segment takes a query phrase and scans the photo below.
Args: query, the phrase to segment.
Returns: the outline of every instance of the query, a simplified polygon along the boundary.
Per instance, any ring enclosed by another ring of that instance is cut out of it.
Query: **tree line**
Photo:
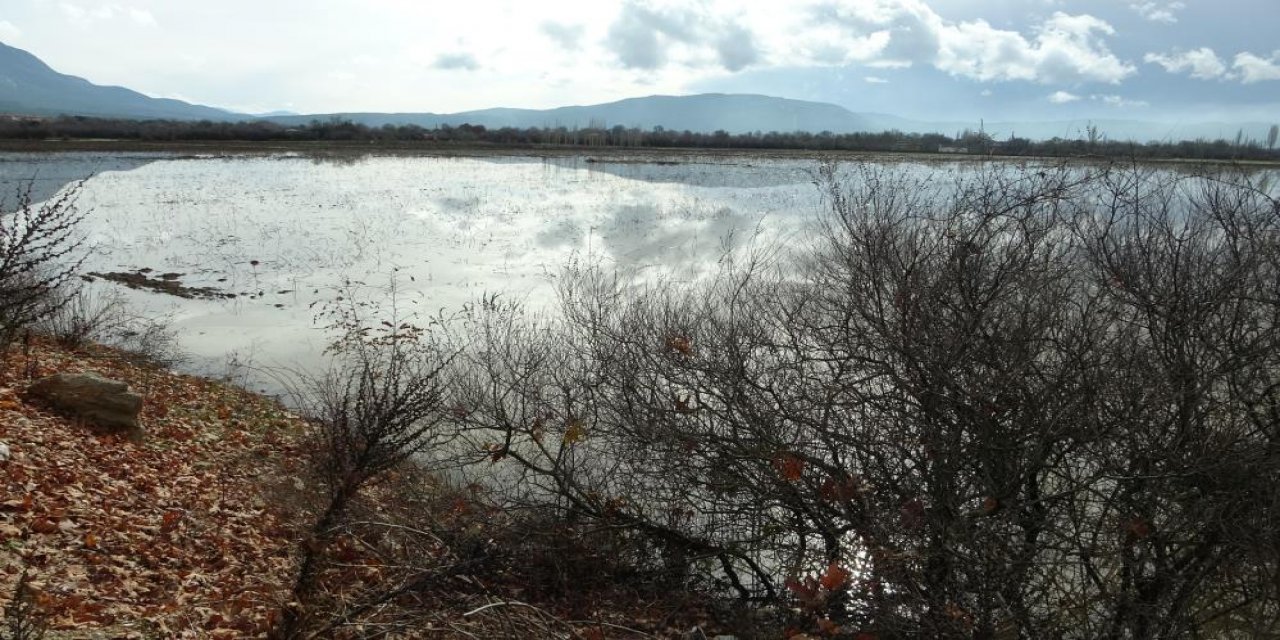
[[[1078,137],[1037,140],[1014,136],[999,140],[982,130],[963,130],[952,135],[895,131],[843,133],[821,132],[757,132],[746,133],[677,131],[658,127],[644,129],[602,125],[583,128],[555,127],[490,127],[468,124],[427,128],[411,124],[374,127],[344,119],[314,120],[294,127],[262,120],[233,122],[116,119],[75,116],[51,118],[15,117],[0,120],[0,139],[34,140],[55,139],[111,139],[156,142],[235,141],[262,142],[355,142],[414,145],[488,144],[510,146],[537,146],[683,149],[688,148],[894,152],[975,155],[1066,157],[1120,157],[1144,159],[1253,160],[1278,160],[1280,151],[1275,150],[1280,127],[1273,127],[1266,141],[1248,139],[1241,133],[1232,139],[1135,142],[1110,139],[1094,125],[1085,126]]]

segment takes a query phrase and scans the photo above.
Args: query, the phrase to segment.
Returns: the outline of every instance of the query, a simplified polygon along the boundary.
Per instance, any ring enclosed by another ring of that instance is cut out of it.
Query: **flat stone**
[[[55,409],[66,412],[111,430],[127,432],[133,437],[141,437],[141,430],[138,418],[143,404],[142,396],[129,390],[127,383],[105,378],[93,373],[76,374],[58,374],[38,380],[27,389],[31,396],[42,399]]]

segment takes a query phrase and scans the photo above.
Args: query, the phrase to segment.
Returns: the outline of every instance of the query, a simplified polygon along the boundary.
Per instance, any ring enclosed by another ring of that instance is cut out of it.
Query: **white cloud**
[[[134,8],[130,8],[128,11],[130,18],[139,25],[151,27],[157,26],[157,22],[152,13],[146,9]]]
[[[1170,73],[1180,73],[1187,72],[1191,77],[1199,79],[1213,79],[1222,77],[1227,71],[1227,66],[1210,47],[1202,47],[1195,50],[1165,54],[1149,53],[1144,56],[1144,62],[1158,64]]]
[[[1185,8],[1185,3],[1179,1],[1171,2],[1137,1],[1130,0],[1129,4],[1130,8],[1137,12],[1145,19],[1151,21],[1172,24],[1178,22],[1177,13]]]
[[[1109,94],[1093,94],[1088,96],[1088,100],[1105,104],[1109,106],[1120,108],[1136,108],[1149,106],[1149,102],[1138,100],[1131,100],[1119,95]],[[1083,96],[1074,94],[1063,90],[1059,90],[1048,96],[1047,100],[1054,104],[1062,105],[1081,101],[1087,99]]]
[[[1166,54],[1149,53],[1143,58],[1146,62],[1160,65],[1169,73],[1186,73],[1193,78],[1237,80],[1245,84],[1251,84],[1266,81],[1280,80],[1280,51],[1273,52],[1271,57],[1267,58],[1248,52],[1238,53],[1234,58],[1230,67],[1211,48],[1202,47],[1196,50]]]
[[[157,26],[157,22],[153,14],[148,9],[131,6],[124,6],[117,4],[104,4],[91,8],[86,8],[78,4],[63,1],[59,6],[61,13],[72,22],[80,26],[89,26],[92,22],[112,20],[116,18],[126,18],[139,26],[150,27]]]
[[[886,84],[890,81],[881,77],[875,76],[867,76],[863,78],[865,82],[873,84]]]
[[[1257,55],[1247,52],[1240,53],[1235,57],[1233,66],[1236,77],[1246,84],[1268,81],[1280,80],[1280,51],[1275,51],[1270,58],[1263,58]]]
[[[706,3],[670,4],[625,0],[616,18],[610,26],[604,44],[624,68],[651,71],[676,63],[693,67],[716,65],[732,73],[761,61],[762,55],[756,35],[743,21],[718,17],[710,11]]]
[[[77,5],[66,3],[62,3],[58,6],[64,15],[74,22],[82,22],[87,16],[87,11]]]
[[[555,42],[564,49],[572,51],[579,49],[584,31],[583,25],[570,25],[553,22],[544,22],[540,27],[541,32]]]
[[[835,22],[860,38],[879,37],[879,48],[850,57],[855,61],[882,66],[909,66],[913,64],[930,64],[953,75],[984,81],[1087,82],[1117,83],[1135,71],[1133,66],[1121,60],[1108,49],[1103,39],[1116,33],[1108,22],[1087,14],[1073,15],[1057,12],[1034,29],[1030,35],[996,27],[983,20],[947,22],[922,0],[831,0],[816,6],[815,22]]]
[[[1049,102],[1056,104],[1065,104],[1077,101],[1082,98],[1079,96],[1065,91],[1059,90],[1048,96]]]
[[[1130,100],[1118,95],[1093,95],[1090,99],[1118,108],[1141,108],[1150,106],[1149,102],[1141,100]]]
[[[0,20],[0,38],[7,40],[16,40],[22,37],[22,31],[14,24],[6,20]]]

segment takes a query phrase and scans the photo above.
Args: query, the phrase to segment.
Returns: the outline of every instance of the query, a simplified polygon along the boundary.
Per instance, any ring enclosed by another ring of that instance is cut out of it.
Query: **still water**
[[[208,288],[219,298],[183,298],[99,280],[94,286],[120,289],[137,312],[166,319],[177,332],[194,371],[210,375],[239,375],[248,370],[315,367],[331,335],[316,311],[342,295],[378,299],[394,281],[399,305],[427,316],[456,309],[484,294],[500,293],[536,308],[553,302],[557,273],[572,260],[590,260],[632,274],[656,273],[690,280],[712,269],[723,253],[745,242],[784,246],[799,237],[822,209],[822,194],[813,182],[817,161],[755,157],[562,157],[445,158],[389,156],[322,158],[295,155],[202,157],[167,154],[0,154],[0,192],[11,198],[20,184],[29,183],[37,202],[79,184],[78,205],[89,212],[85,229],[94,250],[85,267],[91,272],[167,276],[185,287]],[[968,163],[950,163],[927,167],[903,162],[903,169],[945,177],[973,170]],[[257,375],[249,381],[268,390],[271,382]]]

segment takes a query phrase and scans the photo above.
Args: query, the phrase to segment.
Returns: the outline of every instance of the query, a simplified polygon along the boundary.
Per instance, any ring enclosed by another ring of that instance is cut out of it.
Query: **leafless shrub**
[[[177,332],[168,317],[147,317],[135,315],[106,335],[104,342],[117,349],[133,362],[155,366],[165,369],[170,369],[181,366],[188,361],[188,355],[182,350]]]
[[[66,348],[79,348],[91,342],[102,342],[132,330],[134,319],[127,309],[124,297],[116,291],[80,286],[75,286],[68,291],[55,294],[66,298],[52,312],[36,324],[38,331],[50,336]]]
[[[17,194],[16,200],[0,202],[0,346],[8,347],[22,330],[51,315],[67,301],[66,297],[58,295],[59,291],[74,278],[85,257],[85,243],[77,228],[87,213],[77,207],[80,184],[73,185],[45,203],[32,203],[30,183]]]
[[[427,331],[392,312],[390,318],[379,323],[368,318],[372,312],[349,297],[340,297],[329,311],[339,335],[332,348],[333,366],[319,375],[300,374],[294,385],[294,401],[317,428],[318,442],[314,463],[326,492],[316,518],[300,548],[299,566],[292,593],[293,599],[273,637],[282,638],[312,637],[352,623],[376,607],[441,579],[458,568],[451,564],[429,563],[385,582],[338,609],[323,607],[322,573],[332,562],[332,547],[360,530],[379,529],[379,523],[354,524],[348,519],[363,489],[417,456],[445,452],[452,435],[443,429],[445,394],[442,372],[450,358],[448,349]]]
[[[467,320],[475,343],[460,362],[455,424],[511,470],[514,502],[552,505],[568,519],[645,534],[673,568],[724,582],[741,596],[806,611],[813,631],[877,634],[881,638],[936,637],[1132,638],[1253,637],[1280,632],[1276,527],[1280,472],[1280,343],[1280,207],[1244,174],[1189,175],[1125,167],[992,167],[955,182],[916,178],[890,170],[828,165],[818,180],[831,205],[812,243],[783,264],[728,263],[720,276],[702,284],[626,280],[594,268],[565,274],[560,319],[529,319],[507,305],[480,305]]]
[[[25,570],[17,580],[14,593],[4,610],[4,625],[0,632],[0,636],[5,640],[42,640],[45,636],[47,627],[37,606],[34,592],[30,585],[30,575]]]

